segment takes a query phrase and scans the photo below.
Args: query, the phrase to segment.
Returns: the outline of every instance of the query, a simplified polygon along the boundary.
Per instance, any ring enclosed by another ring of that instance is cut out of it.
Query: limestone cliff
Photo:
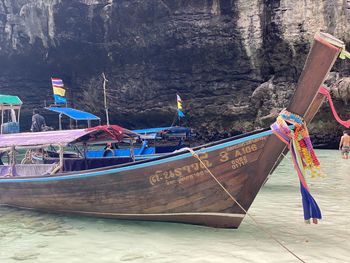
[[[33,107],[42,107],[45,100],[49,103],[51,99],[50,76],[61,77],[66,84],[69,102],[78,108],[89,110],[103,117],[102,71],[108,78],[108,93],[112,121],[131,128],[171,124],[176,107],[175,94],[180,92],[186,112],[185,123],[199,130],[209,130],[202,136],[208,139],[267,125],[288,101],[300,73],[314,33],[321,30],[335,35],[348,43],[350,39],[350,1],[340,0],[200,0],[0,0],[0,93],[19,95],[24,100],[25,121]],[[342,108],[350,99],[348,86],[341,84],[349,69],[349,62],[339,62],[334,69],[338,74],[336,87],[343,91],[335,94],[338,99],[337,107]],[[340,128],[331,118],[329,110],[325,107],[314,123],[315,132],[323,125],[322,136],[332,135],[336,141]]]

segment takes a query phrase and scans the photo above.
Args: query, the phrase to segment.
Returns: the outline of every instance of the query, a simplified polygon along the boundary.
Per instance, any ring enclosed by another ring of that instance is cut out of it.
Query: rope
[[[32,152],[31,150],[27,150],[24,157],[21,162],[21,164],[31,164],[32,162]]]
[[[193,149],[189,148],[184,148],[184,150],[188,150],[203,166],[209,173],[211,176],[216,182],[227,194],[245,213],[256,225],[256,226],[266,234],[273,240],[298,260],[301,262],[305,263],[307,263],[303,260],[287,247],[280,241],[276,238],[273,235],[273,234],[261,226],[253,216],[234,198],[231,194],[220,182],[205,164],[200,158],[199,156]]]
[[[54,175],[55,174],[59,171],[60,171],[62,167],[61,166],[58,162],[56,165],[56,167],[55,165],[50,173],[50,175]]]

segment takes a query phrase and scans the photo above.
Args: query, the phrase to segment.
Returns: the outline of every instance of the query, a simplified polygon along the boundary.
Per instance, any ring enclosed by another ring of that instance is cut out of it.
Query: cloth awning
[[[0,104],[7,105],[22,105],[22,102],[18,96],[4,95],[0,95]]]
[[[56,112],[60,114],[63,114],[72,119],[77,120],[87,120],[85,121],[92,120],[100,120],[100,118],[88,112],[80,111],[82,110],[77,110],[72,108],[58,107],[46,107],[45,109]]]
[[[173,127],[168,127],[152,128],[144,129],[132,130],[132,131],[141,135],[141,138],[146,139],[154,139],[161,138],[163,134],[169,136],[174,137],[182,137],[180,138],[189,137],[191,134],[191,129],[189,128],[177,126],[171,126]]]
[[[128,138],[135,138],[140,136],[133,132],[121,127],[117,125],[111,125],[109,126],[99,126],[91,128],[84,129],[70,130],[52,131],[42,132],[31,132],[12,134],[0,134],[0,148],[6,148],[14,146],[23,147],[37,146],[46,145],[61,145],[65,146],[69,144],[77,144],[81,143],[94,144],[109,142],[114,141],[119,141]]]
[[[4,95],[0,95],[0,109],[18,109],[21,107],[22,103],[22,102],[18,96]]]

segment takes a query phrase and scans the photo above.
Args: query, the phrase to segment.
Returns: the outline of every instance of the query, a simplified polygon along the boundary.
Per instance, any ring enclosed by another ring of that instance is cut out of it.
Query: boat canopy
[[[85,143],[90,144],[94,144],[117,141],[130,138],[137,138],[139,135],[131,131],[116,125],[112,125],[108,126],[97,126],[92,128],[71,130],[52,131],[42,132],[31,132],[12,134],[0,134],[0,149],[8,148],[13,146],[21,148],[28,148],[36,146],[55,145],[60,145],[65,146],[75,144],[81,144]]]
[[[175,138],[186,138],[190,137],[191,133],[191,129],[189,128],[177,126],[173,126],[171,127],[167,127],[151,128],[145,129],[133,130],[133,132],[140,134],[142,139],[159,139],[163,137],[164,135]]]
[[[19,109],[23,103],[22,102],[18,96],[6,95],[0,95],[0,109]]]
[[[88,112],[80,111],[82,110],[77,110],[72,108],[60,107],[46,107],[45,109],[56,112],[60,114],[63,114],[70,118],[75,120],[78,121],[82,120],[86,121],[95,120],[100,120],[100,118]]]

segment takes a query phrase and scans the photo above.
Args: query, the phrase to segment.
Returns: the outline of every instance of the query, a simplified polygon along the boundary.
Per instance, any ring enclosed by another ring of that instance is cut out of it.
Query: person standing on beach
[[[349,131],[344,131],[340,141],[339,147],[339,151],[340,149],[342,153],[342,157],[343,159],[347,159],[349,158],[350,146],[350,140]]]

